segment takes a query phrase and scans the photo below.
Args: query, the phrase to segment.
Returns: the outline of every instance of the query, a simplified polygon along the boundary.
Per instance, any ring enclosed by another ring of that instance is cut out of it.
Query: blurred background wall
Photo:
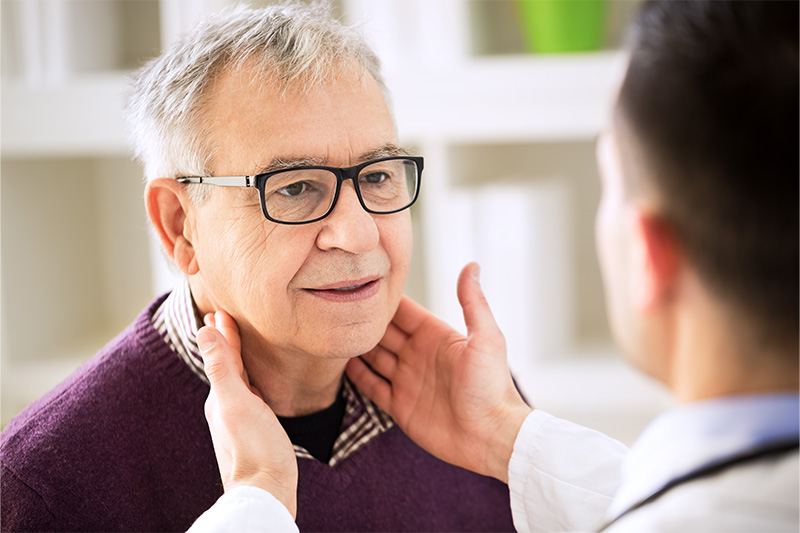
[[[594,159],[594,140],[606,121],[625,58],[620,49],[624,28],[637,7],[636,0],[589,1],[588,13],[549,13],[551,0],[358,0],[336,0],[333,12],[346,20],[358,23],[383,60],[402,143],[427,158],[421,200],[414,209],[415,251],[407,292],[458,329],[464,329],[454,290],[461,266],[474,259],[482,263],[482,283],[508,341],[510,364],[524,393],[536,406],[631,442],[649,419],[670,402],[662,389],[627,367],[616,352],[608,329],[593,238],[593,221],[600,190]],[[1,340],[0,357],[2,424],[70,373],[128,324],[153,297],[170,289],[173,279],[150,233],[143,208],[141,168],[130,160],[122,117],[122,98],[129,73],[209,12],[233,3],[226,0],[2,0],[0,6],[2,66],[0,113]],[[558,35],[559,16],[567,16],[567,27],[579,27],[578,36]],[[247,2],[257,7],[271,3],[263,0]]]

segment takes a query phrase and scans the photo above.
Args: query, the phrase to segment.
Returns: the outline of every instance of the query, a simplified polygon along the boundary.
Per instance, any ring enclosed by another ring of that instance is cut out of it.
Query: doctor
[[[679,405],[654,420],[630,450],[610,438],[526,406],[513,386],[507,367],[504,341],[480,289],[478,265],[467,265],[458,281],[458,294],[469,334],[464,338],[409,299],[403,300],[379,347],[348,364],[348,376],[422,447],[443,460],[508,483],[517,530],[700,531],[798,531],[798,322],[798,6],[797,2],[665,1],[646,2],[633,26],[631,58],[610,125],[596,145],[603,191],[596,221],[596,238],[612,331],[628,361],[672,390]],[[193,530],[292,530],[296,474],[288,442],[270,409],[250,390],[236,349],[237,327],[224,313],[209,316],[198,337],[212,388],[206,407],[226,494],[193,525]]]

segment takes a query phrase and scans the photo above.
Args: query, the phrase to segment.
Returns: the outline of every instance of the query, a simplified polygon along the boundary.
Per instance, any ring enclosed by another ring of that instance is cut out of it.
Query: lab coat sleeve
[[[513,521],[518,532],[539,531],[591,531],[600,526],[620,482],[622,462],[628,451],[623,444],[601,433],[558,418],[535,409],[525,420],[517,437],[509,464],[509,484]]]
[[[295,533],[299,531],[288,509],[270,493],[258,488],[247,486],[239,486],[228,491],[219,498],[216,503],[198,518],[187,532],[190,533],[245,532],[254,533],[276,532],[281,533]]]

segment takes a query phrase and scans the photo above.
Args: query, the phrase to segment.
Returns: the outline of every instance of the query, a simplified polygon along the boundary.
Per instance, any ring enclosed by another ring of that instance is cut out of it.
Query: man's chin
[[[332,359],[348,359],[359,356],[370,351],[379,343],[383,336],[385,330],[385,326],[381,331],[375,328],[367,328],[372,331],[359,331],[359,328],[349,331],[347,335],[337,336],[332,336],[320,343],[315,351],[320,357]]]
[[[356,345],[352,345],[337,347],[333,347],[320,355],[325,358],[330,359],[341,359],[345,360],[360,356],[372,350],[377,344],[377,342],[373,342],[371,343],[360,343]]]

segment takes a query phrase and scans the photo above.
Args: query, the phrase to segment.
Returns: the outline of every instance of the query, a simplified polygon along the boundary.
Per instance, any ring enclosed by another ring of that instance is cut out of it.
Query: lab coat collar
[[[653,421],[634,444],[624,463],[621,486],[609,510],[609,517],[615,517],[631,506],[648,497],[676,478],[713,463],[766,444],[798,437],[800,427],[800,395],[794,393],[734,396],[694,402],[671,409]]]

